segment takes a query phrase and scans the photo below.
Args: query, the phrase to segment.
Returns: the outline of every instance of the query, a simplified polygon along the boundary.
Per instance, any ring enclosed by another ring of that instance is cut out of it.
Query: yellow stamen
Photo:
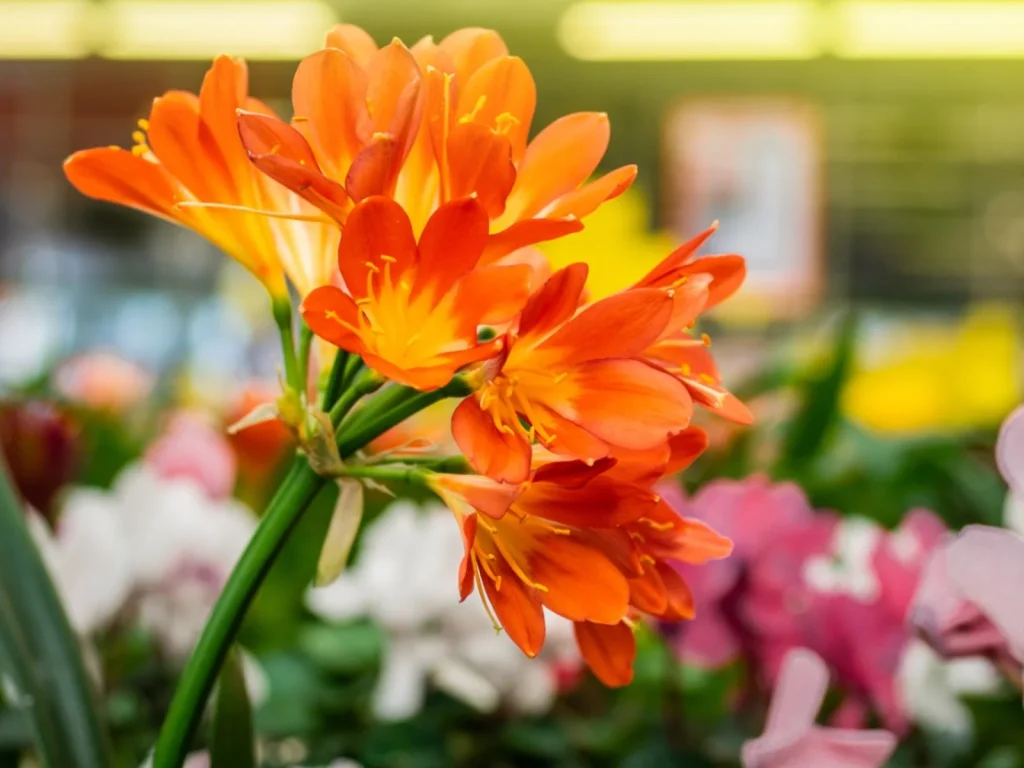
[[[701,334],[701,340],[705,347],[711,347],[711,337],[706,333]]]
[[[459,123],[464,124],[469,123],[475,120],[478,113],[484,106],[486,102],[486,94],[482,94],[478,98],[472,110],[468,113],[459,118]]]
[[[148,131],[150,125],[148,120],[144,118],[140,118],[137,122],[139,128],[144,131]]]
[[[671,522],[661,523],[646,517],[642,517],[637,521],[647,525],[652,529],[663,532],[665,531],[672,530],[674,526]]]
[[[146,134],[139,130],[137,130],[132,133],[132,137],[133,141],[143,146],[146,142]]]

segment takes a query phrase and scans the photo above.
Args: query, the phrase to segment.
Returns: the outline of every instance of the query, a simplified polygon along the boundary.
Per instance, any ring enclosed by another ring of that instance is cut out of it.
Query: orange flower
[[[324,221],[321,212],[262,174],[249,161],[238,135],[236,110],[241,108],[267,115],[272,114],[266,106],[248,96],[248,69],[243,61],[220,55],[206,74],[199,95],[173,90],[154,100],[148,120],[140,120],[131,152],[117,147],[103,147],[76,152],[63,164],[67,177],[79,191],[90,197],[143,210],[197,231],[253,273],[274,296],[286,297],[285,274],[303,295],[316,286],[330,282],[338,239],[337,228]]]
[[[616,482],[603,473],[613,461],[609,459],[589,467],[582,462],[555,462],[538,468],[529,482],[518,485],[502,484],[481,476],[435,474],[429,482],[454,512],[466,540],[466,552],[460,572],[460,592],[463,600],[478,586],[498,621],[527,655],[536,656],[543,643],[545,630],[542,606],[572,620],[614,624],[626,617],[629,606],[629,585],[617,559],[630,560],[628,539],[620,540],[618,549],[605,543],[595,531],[599,529],[613,530],[654,510],[658,497],[643,486]]]
[[[610,296],[576,313],[587,274],[586,264],[574,264],[554,274],[528,301],[520,314],[517,332],[508,334],[503,358],[484,368],[477,393],[461,402],[453,417],[452,430],[456,441],[475,469],[503,482],[523,482],[529,473],[533,437],[558,454],[590,461],[623,451],[646,450],[665,444],[669,436],[687,427],[693,410],[689,393],[676,377],[642,359],[643,352],[661,337],[681,299],[660,288],[635,288]],[[688,299],[696,308],[703,306],[704,294],[701,290]]]
[[[706,435],[692,427],[674,438],[655,466],[653,455],[622,463],[608,457],[590,465],[577,461],[558,461],[542,448],[536,450],[530,480],[514,486],[478,476],[436,475],[428,482],[452,509],[463,533],[466,551],[460,570],[460,593],[463,600],[477,588],[494,618],[528,656],[539,653],[545,637],[544,607],[575,622],[577,640],[585,660],[604,683],[615,686],[630,682],[635,645],[629,617],[639,611],[670,621],[693,617],[693,602],[687,585],[667,561],[699,563],[728,555],[732,544],[700,522],[683,520],[650,489],[649,482],[690,463],[706,446]]]
[[[304,59],[295,74],[292,97],[296,117],[291,126],[264,115],[243,113],[240,118],[241,137],[256,165],[342,223],[355,203],[375,194],[393,197],[407,211],[417,234],[439,204],[475,194],[489,215],[491,234],[482,262],[490,263],[521,247],[580,230],[580,219],[627,188],[635,176],[635,166],[623,167],[587,184],[607,148],[609,129],[606,115],[582,112],[557,120],[526,145],[536,101],[535,83],[524,61],[511,55],[495,31],[463,28],[436,44],[427,37],[408,50],[398,39],[379,49],[362,29],[342,24],[328,34],[325,48]]]
[[[503,345],[500,338],[487,343],[477,343],[477,328],[480,324],[505,321],[514,316],[527,297],[531,269],[526,265],[477,267],[487,239],[487,216],[480,203],[472,197],[443,204],[430,218],[417,242],[409,218],[397,202],[378,195],[359,202],[349,214],[338,255],[339,268],[348,292],[332,285],[319,288],[306,297],[300,309],[310,329],[328,342],[361,356],[367,365],[393,381],[426,390],[444,386],[461,366],[494,356]]]
[[[678,248],[637,283],[637,287],[659,287],[675,290],[676,312],[660,338],[645,351],[646,359],[679,377],[695,401],[727,419],[743,424],[751,424],[754,416],[745,405],[723,387],[717,367],[709,351],[710,339],[706,334],[696,339],[687,331],[696,315],[692,307],[679,306],[689,301],[686,295],[699,291],[707,297],[697,308],[698,312],[712,308],[738,290],[746,275],[745,261],[740,255],[712,255],[694,259],[696,252],[717,229],[716,223]]]

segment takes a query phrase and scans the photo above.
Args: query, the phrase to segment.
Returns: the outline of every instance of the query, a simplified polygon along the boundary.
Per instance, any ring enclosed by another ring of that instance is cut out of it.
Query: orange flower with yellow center
[[[674,438],[658,464],[652,454],[627,464],[608,458],[592,463],[561,461],[543,449],[536,449],[530,480],[514,486],[478,476],[435,475],[428,481],[453,511],[463,533],[466,551],[460,570],[460,593],[463,600],[477,589],[493,619],[528,656],[539,654],[545,638],[544,608],[575,622],[578,643],[585,660],[607,685],[624,685],[631,680],[635,644],[629,618],[638,611],[670,621],[693,617],[693,601],[685,582],[668,564],[671,559],[698,564],[728,555],[732,544],[702,523],[682,519],[649,488],[651,481],[689,464],[707,446],[704,434],[692,427]]]
[[[76,152],[63,165],[68,179],[83,195],[136,208],[172,221],[198,232],[253,273],[275,297],[287,297],[286,275],[303,295],[316,286],[330,282],[339,234],[321,212],[253,167],[239,138],[235,112],[240,108],[271,116],[269,108],[248,96],[248,69],[243,61],[220,55],[207,73],[199,95],[173,90],[155,100],[148,119],[140,120],[134,148],[102,147]]]
[[[703,307],[703,291],[693,292],[687,301],[661,288],[634,288],[601,300],[577,312],[587,273],[586,264],[574,264],[554,274],[529,300],[521,312],[516,331],[509,333],[503,357],[484,367],[478,391],[460,404],[453,416],[452,432],[463,452],[477,471],[506,482],[523,482],[529,473],[533,439],[561,455],[590,461],[621,452],[656,448],[688,425],[692,414],[691,396],[676,377],[642,359],[644,351],[657,341],[677,312],[677,305]]]
[[[487,239],[487,215],[476,198],[466,198],[444,204],[431,216],[417,242],[409,217],[397,202],[378,195],[361,201],[349,214],[338,254],[338,265],[347,290],[332,286],[320,287],[305,298],[300,311],[312,331],[330,343],[361,356],[370,367],[393,381],[426,390],[442,387],[464,365],[494,356],[501,349],[502,339],[478,344],[477,327],[483,323],[508,321],[526,301],[531,270],[527,265],[477,267]]]
[[[328,34],[325,48],[304,59],[296,72],[292,93],[295,116],[290,125],[264,115],[242,113],[239,119],[243,141],[256,165],[343,224],[353,205],[372,194],[393,197],[407,212],[418,234],[436,208],[449,201],[475,194],[489,216],[491,235],[482,261],[489,264],[524,246],[580,230],[580,219],[629,187],[637,171],[634,166],[620,168],[587,184],[608,146],[608,117],[597,113],[579,113],[562,118],[540,132],[532,143],[527,142],[536,102],[536,87],[527,65],[510,54],[501,38],[491,30],[462,29],[437,44],[427,37],[408,49],[397,39],[380,49],[361,28],[341,24]]]

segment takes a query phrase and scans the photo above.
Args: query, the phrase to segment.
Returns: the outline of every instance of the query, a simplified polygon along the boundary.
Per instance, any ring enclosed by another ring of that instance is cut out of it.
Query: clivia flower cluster
[[[735,293],[745,277],[744,260],[734,255],[695,257],[715,226],[679,247],[636,284],[591,304],[586,299],[587,265],[576,263],[552,274],[529,246],[580,231],[584,217],[631,185],[636,167],[622,167],[590,181],[610,141],[608,119],[600,113],[567,114],[529,138],[537,93],[530,71],[491,30],[463,29],[436,43],[428,37],[409,48],[397,40],[380,48],[359,28],[343,25],[330,30],[324,47],[298,64],[292,90],[294,117],[286,122],[249,94],[245,62],[223,56],[215,60],[198,95],[173,90],[156,99],[130,150],[107,147],[77,152],[64,165],[71,183],[88,196],[138,208],[194,229],[250,270],[268,289],[282,334],[287,381],[275,414],[293,429],[315,473],[347,483],[416,481],[433,490],[450,506],[465,542],[458,587],[463,600],[476,590],[495,620],[529,657],[538,654],[545,640],[544,608],[573,622],[583,658],[609,686],[629,683],[635,646],[632,624],[643,613],[668,622],[691,618],[695,609],[689,587],[670,562],[697,564],[728,555],[732,544],[703,523],[682,518],[652,490],[656,482],[690,464],[706,446],[706,435],[691,423],[696,404],[735,422],[750,422],[750,412],[723,387],[706,338],[691,332],[700,314]],[[444,397],[458,397],[450,429],[465,459],[437,458],[422,439],[377,455],[365,449],[371,441]],[[360,513],[338,507],[354,525],[333,525],[327,539],[350,547]],[[301,299],[297,344],[291,309],[291,292]],[[315,375],[313,334],[323,342]]]

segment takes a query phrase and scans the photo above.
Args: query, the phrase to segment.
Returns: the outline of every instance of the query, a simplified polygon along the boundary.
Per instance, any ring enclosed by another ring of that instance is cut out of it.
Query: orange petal
[[[253,164],[273,179],[301,196],[339,222],[344,222],[350,205],[349,199],[341,185],[327,178],[321,173],[311,149],[300,133],[287,124],[267,115],[239,111],[238,116],[239,134]]]
[[[467,516],[460,527],[463,539],[465,550],[463,558],[460,563],[459,580],[460,602],[465,600],[473,591],[474,585],[474,566],[472,560],[472,553],[475,543],[478,520],[477,515],[473,514]]]
[[[426,70],[426,89],[424,121],[438,172],[439,193],[441,202],[449,200],[450,179],[448,157],[448,144],[452,125],[454,121],[454,110],[457,93],[455,78],[449,73],[440,69],[432,68]]]
[[[419,66],[410,51],[397,38],[374,54],[367,68],[367,79],[366,104],[370,119],[370,129],[374,134],[386,132],[398,148],[396,163],[399,169],[414,140],[423,112],[423,98],[422,76]],[[364,143],[372,138],[365,134]]]
[[[491,218],[499,216],[504,209],[507,196],[515,181],[515,168],[512,161],[511,146],[507,138],[478,123],[465,123],[452,126],[447,140],[448,198],[476,196]]]
[[[372,369],[386,378],[397,383],[423,391],[432,391],[444,386],[450,381],[460,366],[439,358],[437,365],[420,366],[413,368],[403,367],[370,351],[363,351],[362,356],[365,363]]]
[[[376,195],[393,196],[401,165],[398,143],[388,134],[375,134],[369,142],[354,158],[345,178],[345,191],[355,201],[360,201],[368,197]]]
[[[461,85],[458,106],[456,114],[459,119],[470,115],[472,122],[489,129],[498,129],[503,131],[512,148],[512,158],[517,162],[523,157],[536,104],[536,87],[529,69],[522,59],[512,56],[501,56],[483,64]]]
[[[453,32],[443,39],[439,46],[452,60],[458,79],[463,83],[482,66],[493,59],[508,55],[508,49],[498,33],[493,30],[478,28],[463,28]]]
[[[733,254],[708,256],[697,259],[686,265],[682,272],[689,275],[707,274],[712,277],[706,309],[710,309],[731,296],[740,288],[746,277],[746,260],[741,256]]]
[[[445,499],[446,503],[453,502],[449,506],[469,505],[472,509],[494,519],[501,519],[522,491],[519,486],[496,482],[486,477],[475,475],[460,475],[438,474],[432,476],[429,481],[433,490]]]
[[[639,286],[667,286],[675,283],[677,270],[690,261],[699,248],[717,231],[718,223],[714,222],[710,227],[691,238],[679,246],[660,262],[636,284]]]
[[[694,259],[697,251],[717,229],[717,222],[710,227],[684,243],[662,261],[637,283],[638,286],[666,286],[676,283],[680,277],[707,273],[712,279],[706,309],[712,308],[733,294],[742,284],[746,275],[745,259],[738,255],[716,255]]]
[[[584,460],[597,460],[609,455],[611,450],[608,444],[579,425],[556,412],[542,405],[534,411],[540,423],[533,424],[547,436],[544,441],[547,448],[560,455],[573,457]]]
[[[740,424],[751,424],[755,419],[750,409],[721,385],[718,369],[707,347],[702,344],[679,348],[674,362],[678,364],[683,372],[681,378],[695,401],[714,411],[717,415]]]
[[[592,462],[587,462],[579,460],[569,461],[551,461],[538,467],[532,477],[532,483],[553,483],[565,489],[576,489],[581,488],[598,476],[612,468],[616,462],[611,458],[605,458]],[[539,448],[534,454],[534,458],[543,450]]]
[[[378,49],[374,40],[367,32],[357,26],[349,24],[337,24],[328,31],[325,40],[325,47],[335,48],[344,52],[354,60],[361,67],[366,68]]]
[[[482,579],[486,593],[498,619],[512,641],[528,656],[532,658],[538,654],[543,646],[546,630],[542,605],[535,591],[525,586],[511,570],[502,558],[498,557],[491,564],[500,580],[500,590],[486,574]]]
[[[359,310],[349,295],[334,286],[321,286],[310,292],[302,302],[300,312],[305,322],[316,335],[340,348],[359,354],[363,353],[364,349],[357,330],[359,326]]]
[[[638,610],[653,615],[659,615],[665,611],[668,605],[668,599],[664,583],[655,567],[651,565],[646,568],[641,576],[629,579],[631,605]]]
[[[585,622],[577,622],[574,626],[577,643],[584,659],[595,675],[601,682],[610,687],[621,687],[629,684],[633,678],[633,664],[636,654],[636,641],[632,630],[623,622],[610,626],[606,626]]]
[[[697,426],[691,426],[681,432],[672,436],[669,440],[670,455],[667,465],[662,474],[669,475],[678,473],[689,467],[708,447],[708,437],[706,432]]]
[[[64,162],[64,173],[77,190],[88,197],[131,207],[172,220],[179,220],[179,212],[173,206],[183,198],[183,192],[177,181],[158,164],[134,155],[129,151],[113,147],[103,147],[76,152]]]
[[[508,322],[518,313],[528,298],[533,273],[530,267],[524,264],[494,265],[476,268],[463,277],[459,283],[456,304],[461,315],[474,325],[494,325]]]
[[[354,298],[360,299],[368,295],[368,285],[371,274],[374,281],[382,280],[387,266],[393,281],[397,281],[404,272],[415,265],[417,257],[416,244],[410,221],[400,205],[389,198],[377,196],[362,201],[353,208],[346,221],[338,254],[339,268],[349,291]]]
[[[628,609],[629,590],[626,578],[602,551],[571,535],[553,532],[544,524],[529,516],[521,521],[507,516],[498,521],[500,545],[507,558],[510,554],[539,590],[539,598],[547,608],[567,618],[578,621],[586,620],[609,624],[614,623],[624,617]]]
[[[292,99],[295,115],[302,120],[301,125],[319,164],[326,174],[336,180],[344,179],[353,160],[361,146],[358,130],[358,118],[365,110],[367,80],[366,75],[353,58],[338,46],[319,51],[303,59],[297,67],[292,84]],[[334,30],[328,34],[329,45]]]
[[[475,198],[466,198],[441,205],[428,221],[419,239],[419,268],[414,293],[430,288],[434,297],[439,297],[445,293],[461,278],[473,269],[479,259],[487,240],[489,223],[487,213]]]
[[[214,60],[203,81],[199,96],[199,113],[209,138],[215,145],[237,183],[251,178],[252,171],[239,140],[236,113],[239,108],[244,108],[248,99],[248,71],[245,61],[220,54]],[[150,116],[150,137],[155,122]]]
[[[688,585],[681,575],[674,568],[663,563],[658,563],[657,570],[666,588],[667,602],[667,607],[659,617],[667,621],[676,621],[693,618],[695,614],[695,606],[692,593]]]
[[[528,478],[530,470],[530,446],[525,436],[519,430],[501,431],[496,427],[491,417],[480,408],[476,397],[468,397],[461,402],[453,414],[451,426],[453,436],[460,449],[475,470],[497,481],[516,484],[524,482]]]
[[[608,116],[604,113],[586,112],[571,114],[560,118],[541,131],[529,144],[518,168],[515,186],[510,194],[503,221],[511,222],[520,219],[533,217],[558,198],[578,188],[594,171],[606,151],[610,135]]]
[[[574,263],[554,273],[541,288],[532,295],[522,310],[518,327],[520,337],[530,335],[543,336],[571,318],[579,307],[589,269],[586,263]]]
[[[654,510],[657,503],[655,495],[643,487],[619,482],[605,476],[598,476],[580,488],[567,487],[549,482],[535,482],[530,484],[516,502],[516,506],[519,511],[565,525],[582,528],[614,528],[637,520]]]
[[[673,307],[672,299],[662,290],[646,288],[628,290],[605,298],[583,310],[537,347],[538,350],[559,351],[566,365],[601,358],[627,358],[637,356],[659,337],[671,315]]]
[[[677,524],[676,538],[678,545],[673,552],[671,558],[681,562],[700,565],[710,561],[722,559],[729,556],[733,549],[732,541],[716,532],[708,525],[702,521],[694,519],[682,518],[681,526]]]
[[[583,222],[573,218],[565,219],[544,218],[546,219],[527,219],[519,221],[507,228],[490,236],[487,247],[481,259],[481,264],[491,264],[521,248],[562,237],[583,230]]]
[[[186,187],[198,201],[244,204],[237,191],[226,160],[222,156],[208,128],[203,124],[193,99],[179,98],[179,94],[173,93],[154,100],[149,119],[148,143],[163,167]]]
[[[554,396],[544,400],[547,406],[559,412],[608,444],[631,450],[640,450],[652,448],[667,441],[669,436],[686,428],[692,416],[692,403],[685,387],[673,376],[640,360],[608,359],[589,361],[571,370],[557,389],[572,393],[566,401],[556,402]]]
[[[582,218],[590,214],[602,204],[620,195],[630,187],[637,174],[637,166],[632,165],[619,168],[581,187],[562,196],[543,212],[543,216],[551,218],[577,217]]]

